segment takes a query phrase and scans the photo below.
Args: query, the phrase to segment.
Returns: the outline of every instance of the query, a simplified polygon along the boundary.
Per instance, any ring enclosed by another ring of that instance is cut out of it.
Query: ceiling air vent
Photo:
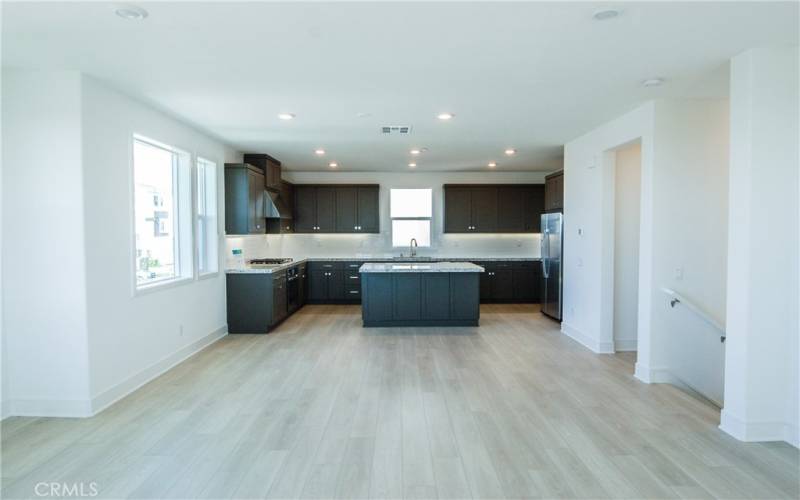
[[[381,130],[383,134],[396,134],[405,135],[410,134],[411,130],[411,126],[381,126]]]

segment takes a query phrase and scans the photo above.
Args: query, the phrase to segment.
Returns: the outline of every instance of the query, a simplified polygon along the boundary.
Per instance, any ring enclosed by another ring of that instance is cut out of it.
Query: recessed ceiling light
[[[411,155],[419,155],[421,152],[421,150],[419,149],[411,149],[410,152]]]
[[[278,118],[282,120],[290,120],[294,119],[296,115],[291,113],[280,113],[279,115],[278,113]]]
[[[452,119],[455,115],[451,113],[447,112],[444,112],[437,115],[437,119],[445,121]]]
[[[115,13],[119,16],[125,19],[130,20],[142,20],[148,16],[148,12],[142,8],[132,5],[121,5],[116,8]]]
[[[641,85],[645,87],[655,87],[660,86],[664,83],[664,79],[660,78],[651,78],[645,80],[641,82]]]
[[[417,164],[412,162],[407,165],[411,168],[415,168],[417,165]]]
[[[603,21],[613,19],[617,17],[621,14],[621,11],[614,9],[603,9],[593,12],[592,18],[597,21]]]
[[[497,165],[497,163],[495,162],[490,162],[489,164],[488,162],[488,167],[491,168],[495,168]]]
[[[320,155],[320,156],[325,154],[325,150],[323,149],[317,149],[314,151],[316,155]]]
[[[514,149],[509,148],[504,151],[505,155],[510,156],[514,155],[516,152],[516,150]]]
[[[338,167],[338,163],[336,162],[330,162],[329,165],[329,167],[333,168],[337,168]]]

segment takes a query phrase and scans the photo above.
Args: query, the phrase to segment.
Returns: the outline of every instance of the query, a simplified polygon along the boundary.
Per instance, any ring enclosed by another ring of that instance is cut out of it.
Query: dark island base
[[[478,326],[480,314],[479,291],[479,272],[430,273],[361,273],[363,327],[466,326]]]
[[[479,326],[479,320],[405,320],[399,321],[363,321],[363,327],[450,327],[460,327]]]

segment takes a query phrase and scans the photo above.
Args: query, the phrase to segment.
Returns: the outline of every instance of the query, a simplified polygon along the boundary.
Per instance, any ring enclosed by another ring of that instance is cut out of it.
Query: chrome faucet
[[[417,241],[415,238],[411,238],[410,243],[410,257],[412,257],[412,258],[416,256],[416,248],[418,245]]]

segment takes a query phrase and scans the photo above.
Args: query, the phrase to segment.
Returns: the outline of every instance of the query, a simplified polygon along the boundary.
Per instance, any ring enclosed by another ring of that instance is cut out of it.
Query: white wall
[[[635,351],[637,340],[638,304],[639,230],[641,171],[641,145],[637,142],[615,152],[614,173],[614,281],[614,346],[616,351]]]
[[[433,188],[432,248],[419,248],[419,255],[466,257],[504,256],[511,257],[539,257],[539,236],[534,234],[458,235],[443,233],[443,184],[473,183],[544,183],[545,172],[468,172],[452,173],[415,171],[399,173],[369,172],[286,172],[283,177],[293,183],[365,183],[380,184],[380,213],[381,233],[370,235],[278,235],[235,237],[227,237],[226,256],[230,256],[232,248],[242,248],[246,258],[264,257],[308,257],[347,256],[356,257],[397,255],[401,252],[408,254],[408,248],[391,248],[391,222],[389,212],[389,194],[391,188]]]
[[[240,160],[241,156],[220,142],[78,73],[60,72],[3,71],[3,240],[3,287],[4,381],[9,402],[6,415],[89,416],[226,332],[224,273],[172,287],[134,296],[131,162],[132,134],[136,132],[215,161],[219,164],[219,199],[222,208],[222,170],[224,162]]]
[[[102,85],[91,78],[83,77],[83,120],[84,172],[86,243],[89,346],[91,372],[90,388],[95,410],[113,401],[199,347],[224,333],[226,318],[224,274],[133,297],[131,190],[131,151],[133,134],[138,133],[216,162],[219,168],[219,186],[222,190],[224,162],[241,161],[241,156],[221,143],[167,116]]]
[[[638,140],[641,145],[641,195],[642,211],[640,215],[641,229],[639,251],[642,261],[650,263],[652,220],[652,192],[654,103],[650,102],[565,145],[564,184],[564,239],[563,314],[562,331],[596,352],[613,352],[613,173],[614,157],[609,151]],[[649,359],[649,325],[640,321],[638,347],[639,359]],[[639,289],[650,289],[650,266],[639,266]],[[639,317],[649,317],[649,294],[639,304]]]
[[[720,428],[742,440],[786,440],[798,447],[798,392],[798,338],[800,334],[798,278],[800,273],[798,237],[800,222],[798,201],[800,177],[798,109],[799,105],[798,47],[751,50],[733,58],[731,66],[731,148],[728,283],[725,401]]]
[[[2,285],[5,383],[8,415],[79,415],[88,412],[89,391],[86,280],[81,153],[81,75],[72,72],[49,73],[4,70],[2,86],[3,156],[2,202],[3,226],[2,252],[3,268]]]
[[[649,103],[567,144],[565,148],[565,211],[564,332],[597,352],[613,352],[614,215],[614,149],[637,139],[641,141],[641,202],[639,252],[638,342],[637,377],[647,382],[671,380],[668,354],[670,329],[677,326],[661,287],[668,286],[679,290],[719,317],[724,309],[726,240],[724,224],[718,223],[726,217],[727,114],[725,102],[716,100],[669,100]],[[693,330],[703,324],[688,316],[678,328]],[[683,268],[683,280],[675,280],[675,268]]]

